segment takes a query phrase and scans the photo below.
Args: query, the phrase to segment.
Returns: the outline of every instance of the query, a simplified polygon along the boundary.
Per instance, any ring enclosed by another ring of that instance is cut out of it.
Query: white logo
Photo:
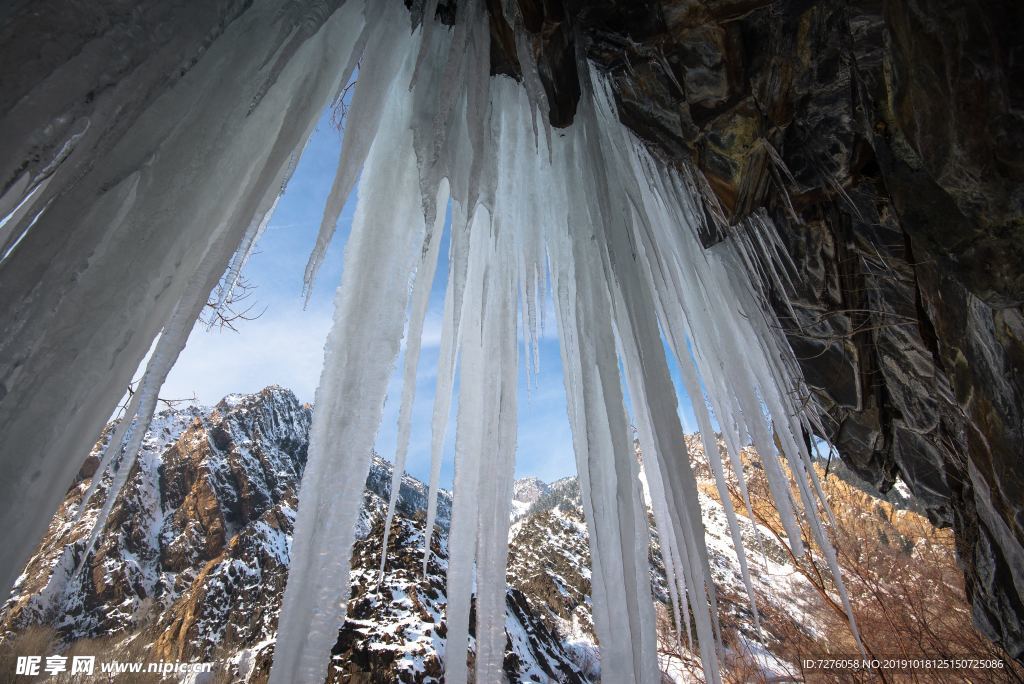
[[[67,657],[57,655],[47,656],[45,670],[48,675],[55,675],[66,671]]]
[[[72,663],[71,674],[80,673],[90,675],[94,674],[95,656],[74,656],[72,659]]]
[[[16,675],[26,675],[31,676],[38,675],[40,671],[41,656],[18,656],[16,664]]]

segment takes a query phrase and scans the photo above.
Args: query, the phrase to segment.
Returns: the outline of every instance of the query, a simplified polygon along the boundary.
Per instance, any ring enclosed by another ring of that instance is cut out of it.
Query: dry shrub
[[[31,678],[15,675],[16,669],[17,657],[32,655],[45,657],[56,653],[59,645],[59,638],[56,631],[48,626],[32,625],[22,630],[5,637],[0,642],[0,682],[31,681],[41,680],[43,677]]]
[[[149,644],[153,639],[152,634],[145,632],[130,634],[122,633],[94,638],[83,638],[64,644],[56,631],[48,627],[32,625],[14,634],[0,642],[0,684],[36,682],[45,682],[49,684],[95,684],[99,682],[116,682],[120,684],[152,684],[177,680],[174,674],[162,680],[157,673],[102,673],[100,663],[111,661],[143,663],[144,668],[151,662],[158,660],[151,655]],[[95,668],[93,675],[79,674],[72,675],[69,671],[48,677],[43,668],[46,656],[61,655],[66,657],[68,671],[74,656],[95,656]],[[15,676],[17,656],[42,656],[43,661],[40,667],[40,675],[33,677]],[[202,675],[199,680],[205,684],[226,684],[231,681],[230,673],[221,668],[215,666],[211,673]]]
[[[1005,668],[954,672],[938,670],[909,672],[880,671],[857,677],[849,673],[803,672],[806,681],[993,682],[1024,681],[1024,669],[974,627],[963,585],[963,575],[957,565],[952,531],[933,527],[921,514],[897,509],[832,475],[824,480],[825,493],[836,520],[832,538],[865,650],[869,658],[944,658],[965,657],[1002,660]],[[851,656],[859,652],[827,565],[818,554],[788,560],[816,591],[821,609],[814,615],[821,634],[815,635],[802,628],[791,616],[765,610],[765,624],[780,640],[776,653],[798,666],[807,657]],[[782,526],[767,491],[762,471],[754,468],[749,483],[755,518],[773,534],[784,549],[788,549]],[[812,536],[804,523],[804,541]]]

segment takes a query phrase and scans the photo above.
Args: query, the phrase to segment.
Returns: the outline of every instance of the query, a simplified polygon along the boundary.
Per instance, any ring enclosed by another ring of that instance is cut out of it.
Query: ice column
[[[346,248],[343,274],[335,302],[335,321],[325,346],[325,362],[317,392],[307,464],[299,496],[299,508],[271,678],[272,682],[322,681],[327,671],[328,655],[344,618],[349,591],[349,562],[357,517],[369,468],[371,448],[380,422],[388,381],[400,348],[409,296],[409,280],[416,267],[426,231],[409,119],[412,111],[408,97],[388,97],[380,126],[382,133],[373,140],[363,172],[355,218]],[[411,73],[413,59],[406,59],[393,88],[404,88]],[[406,40],[402,46],[407,55],[415,54],[416,40]]]
[[[7,220],[2,229],[20,240],[0,265],[0,428],[5,444],[0,460],[5,475],[0,485],[0,522],[6,534],[0,554],[0,584],[8,588],[20,569],[152,343],[178,309],[185,317],[195,312],[187,288],[222,273],[247,231],[268,207],[267,192],[280,188],[292,155],[302,147],[319,115],[338,90],[340,76],[362,22],[362,0],[350,0],[334,12],[305,10],[301,15],[270,0],[256,0],[229,17],[209,17],[197,4],[195,20],[225,22],[204,38],[204,48],[188,61],[165,46],[147,55],[115,86],[103,71],[93,99],[85,98],[91,66],[77,52],[5,115],[0,130],[12,155],[4,161],[18,165],[15,151],[64,127],[63,97],[79,93],[89,108],[72,115],[67,135],[33,178],[14,185],[0,202],[26,209]],[[40,424],[60,423],[62,430],[39,430]],[[40,151],[33,148],[24,159],[39,159]]]

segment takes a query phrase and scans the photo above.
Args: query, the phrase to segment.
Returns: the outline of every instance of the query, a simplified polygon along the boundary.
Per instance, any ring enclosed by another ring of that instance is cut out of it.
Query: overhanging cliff
[[[953,0],[859,1],[666,0],[662,2],[538,2],[520,2],[556,126],[571,122],[577,99],[574,52],[581,51],[612,75],[622,122],[669,160],[697,165],[707,180],[706,207],[730,225],[757,211],[766,211],[781,228],[794,269],[786,288],[793,312],[778,298],[775,309],[827,419],[825,435],[859,474],[885,490],[901,476],[936,521],[954,527],[977,623],[1019,659],[1024,651],[1024,324],[1024,6],[1010,2],[972,3]],[[506,71],[509,59],[492,53],[492,71]]]

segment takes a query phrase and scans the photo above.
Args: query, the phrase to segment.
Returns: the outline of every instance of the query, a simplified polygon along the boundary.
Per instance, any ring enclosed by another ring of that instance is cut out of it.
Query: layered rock
[[[200,659],[212,655],[220,644],[257,642],[275,634],[277,608],[260,597],[281,592],[287,575],[288,545],[295,513],[297,491],[305,460],[311,411],[286,390],[273,387],[251,396],[230,396],[210,410],[193,407],[162,412],[153,423],[125,487],[119,495],[93,552],[84,554],[89,532],[105,497],[109,479],[101,484],[83,514],[79,509],[103,442],[94,450],[15,589],[15,597],[6,607],[3,625],[8,630],[36,622],[53,625],[66,641],[117,633],[131,633],[144,626],[153,639],[153,654],[166,659]]]
[[[144,448],[92,552],[85,555],[85,544],[109,485],[109,478],[100,485],[81,518],[78,514],[112,424],[90,456],[0,614],[0,634],[13,638],[30,626],[41,625],[55,629],[59,643],[84,647],[108,636],[133,647],[148,660],[217,661],[235,681],[266,682],[273,655],[279,610],[287,577],[299,482],[305,465],[312,411],[287,390],[272,386],[255,395],[231,395],[211,409],[191,406],[159,413],[144,441]],[[378,570],[392,466],[374,454],[358,525],[349,613],[333,651],[328,680],[439,681],[445,641],[444,615],[450,495],[442,490],[438,503],[438,526],[427,577],[420,576],[427,486],[408,476],[403,477],[383,577]],[[574,655],[516,590],[510,590],[506,671],[513,681],[543,680],[558,672],[563,681],[582,682]]]
[[[979,4],[955,0],[881,1],[652,0],[629,2],[519,1],[546,92],[553,126],[569,125],[579,96],[575,53],[582,50],[611,80],[623,122],[671,163],[693,165],[706,181],[706,208],[718,229],[705,237],[709,247],[729,233],[761,231],[745,218],[763,211],[779,225],[787,255],[761,250],[767,267],[786,272],[770,296],[825,419],[824,433],[862,477],[885,491],[901,476],[934,521],[955,528],[978,624],[1019,658],[1024,654],[1024,469],[1021,465],[1024,412],[1024,143],[1024,64],[1017,57],[1024,48],[1024,8],[1007,0]],[[492,72],[506,73],[509,59],[492,55]]]
[[[528,513],[538,500],[550,493],[552,487],[533,475],[515,480],[513,488],[512,507],[512,521],[518,520]]]

